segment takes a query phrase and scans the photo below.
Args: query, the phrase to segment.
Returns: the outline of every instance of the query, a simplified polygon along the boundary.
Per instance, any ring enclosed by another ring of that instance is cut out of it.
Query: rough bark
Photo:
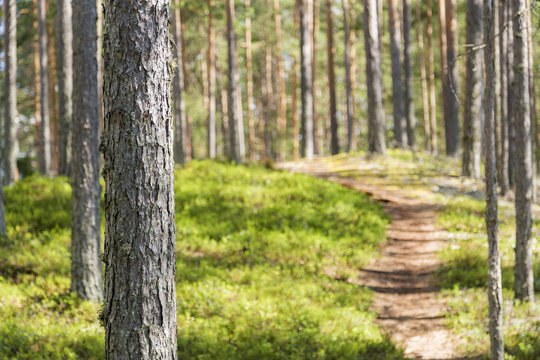
[[[327,46],[328,68],[328,76],[330,108],[330,114],[331,146],[330,150],[332,155],[339,154],[338,126],[337,117],[336,93],[335,72],[334,59],[335,53],[333,29],[332,0],[326,0],[327,30]]]
[[[388,18],[390,38],[390,49],[392,69],[392,98],[393,108],[394,130],[394,139],[397,147],[402,148],[406,147],[408,143],[406,129],[405,104],[405,100],[403,91],[402,74],[401,49],[401,29],[399,15],[398,4],[398,0],[388,0]]]
[[[447,64],[447,81],[445,82],[446,90],[445,125],[446,149],[447,155],[454,156],[458,155],[460,137],[459,126],[459,111],[458,88],[458,75],[457,52],[458,39],[457,38],[457,0],[446,0],[446,20],[447,54],[446,58]]]
[[[253,91],[253,76],[252,53],[251,19],[251,7],[250,0],[245,0],[246,16],[245,22],[246,52],[246,76],[247,84],[246,88],[247,92],[248,137],[249,153],[249,157],[251,161],[255,161],[256,157],[256,153],[255,144],[256,140],[255,131],[255,123],[254,108],[255,108]]]
[[[481,175],[481,171],[482,119],[484,115],[483,108],[483,53],[481,49],[484,40],[482,26],[483,0],[468,0],[466,17],[467,21],[467,42],[466,75],[465,102],[463,124],[463,144],[462,171],[463,175],[478,179]]]
[[[53,25],[47,20],[48,44],[47,50],[49,63],[48,69],[49,77],[49,101],[50,123],[51,145],[51,157],[53,172],[56,176],[59,167],[58,146],[58,119],[56,93],[57,85],[55,44],[55,30]],[[48,15],[51,2],[51,0],[46,0],[46,12]]]
[[[498,171],[498,183],[500,187],[501,196],[505,196],[509,189],[508,166],[509,143],[508,140],[508,70],[507,66],[508,48],[508,27],[506,26],[507,20],[507,0],[500,0],[498,8],[499,27],[498,30],[499,34],[498,38],[500,54],[498,59],[500,64],[500,103],[501,111],[500,116],[501,158],[500,165],[497,167]]]
[[[507,67],[507,108],[508,158],[508,181],[510,189],[515,187],[515,170],[516,148],[516,135],[515,122],[516,116],[515,111],[514,78],[514,36],[512,14],[513,13],[512,6],[513,0],[506,0],[507,11],[506,9],[507,19],[506,23],[508,27],[506,69]]]
[[[345,56],[346,89],[347,123],[347,151],[349,152],[355,150],[355,145],[354,143],[356,130],[354,126],[353,100],[351,76],[351,49],[349,24],[348,20],[349,12],[347,0],[343,0],[342,4],[344,24]]]
[[[241,153],[240,134],[239,124],[240,120],[240,115],[238,111],[239,107],[238,88],[238,76],[236,46],[236,35],[234,29],[234,7],[233,0],[226,0],[225,2],[227,19],[227,32],[228,54],[228,104],[230,104],[228,113],[229,117],[230,147],[231,147],[232,159],[238,164],[242,162],[244,154]]]
[[[312,0],[299,0],[300,32],[301,66],[301,96],[302,100],[301,135],[301,154],[308,159],[312,159],[314,154],[313,133],[313,93],[312,70],[312,43],[309,24],[310,21],[308,8],[312,5]]]
[[[100,196],[101,192],[99,180],[99,132],[100,120],[98,115],[100,106],[98,91],[97,57],[96,40],[97,33],[96,24],[96,8],[94,3],[82,0],[73,0],[73,61],[74,65],[73,80],[73,126],[72,167],[71,171],[72,179],[72,208],[71,291],[78,294],[81,298],[98,302],[103,300],[100,234]]]
[[[49,82],[48,67],[47,42],[46,17],[46,6],[45,1],[37,0],[38,25],[39,63],[40,81],[40,116],[41,120],[40,127],[40,141],[41,145],[40,162],[40,170],[43,175],[51,177],[54,175],[52,164],[51,149],[50,117],[49,114]]]
[[[57,0],[56,19],[56,69],[58,88],[58,120],[59,124],[58,141],[58,158],[59,174],[69,176],[71,171],[70,167],[71,161],[71,140],[72,108],[73,104],[72,100],[73,84],[73,53],[72,44],[73,40],[72,27],[72,4],[71,0]]]
[[[421,82],[422,92],[423,118],[423,124],[425,136],[425,148],[427,151],[431,151],[430,135],[430,113],[429,109],[428,86],[426,70],[426,60],[425,58],[426,54],[424,46],[424,37],[422,25],[422,13],[420,0],[417,0],[416,7],[417,38],[418,44],[418,54],[420,65]]]
[[[427,42],[426,43],[427,48],[428,70],[429,99],[430,117],[430,132],[431,130],[430,149],[432,154],[438,154],[437,141],[437,119],[435,85],[435,76],[434,59],[432,42],[433,42],[432,6],[432,0],[427,0],[426,25]]]
[[[182,42],[182,28],[180,6],[180,0],[175,0],[172,19],[174,42],[176,43],[174,56],[176,61],[176,68],[174,80],[174,127],[175,158],[176,162],[182,165],[186,163],[187,159],[187,132],[185,98],[184,93],[185,89],[183,48],[181,44]]]
[[[534,301],[533,259],[532,255],[531,212],[532,188],[532,161],[531,138],[530,96],[529,88],[528,63],[527,17],[528,15],[527,0],[513,0],[513,20],[514,54],[513,62],[514,76],[515,113],[516,147],[516,174],[520,175],[515,177],[516,189],[515,199],[516,211],[516,244],[515,248],[514,289],[516,299],[524,301]]]
[[[368,145],[369,152],[379,154],[384,154],[386,150],[385,137],[385,133],[384,110],[382,102],[382,81],[381,58],[381,51],[379,37],[379,31],[377,17],[377,5],[376,0],[364,0],[364,27],[365,41],[366,63],[366,73],[368,100]]]
[[[4,158],[3,169],[4,171],[3,184],[8,185],[17,180],[17,159],[19,148],[17,134],[18,128],[17,99],[16,72],[17,74],[17,53],[16,30],[17,17],[16,14],[16,0],[4,0],[5,12],[5,71],[4,86],[5,90],[4,127]]]
[[[7,234],[6,227],[5,215],[4,200],[3,186],[0,186],[0,238],[5,238]],[[3,184],[3,173],[4,172],[0,171],[0,185]],[[2,158],[2,150],[0,146],[0,161]],[[0,125],[2,121],[1,116],[1,110],[0,113]]]
[[[501,268],[498,244],[498,214],[496,172],[495,166],[494,109],[494,79],[495,75],[494,42],[494,17],[493,0],[484,0],[484,44],[485,42],[484,54],[486,74],[486,86],[484,107],[485,117],[485,159],[486,187],[486,226],[488,238],[488,290],[489,312],[489,326],[492,360],[504,360],[502,292]]]
[[[532,38],[531,17],[530,15],[531,11],[531,0],[526,0],[527,12],[526,16],[527,24],[527,36],[528,58],[528,73],[530,104],[531,133],[532,175],[532,202],[537,203],[537,196],[536,183],[537,177],[536,160],[536,141],[538,137],[536,118],[536,99],[534,83],[534,66],[533,45]]]
[[[403,27],[404,49],[403,61],[405,80],[405,89],[404,108],[406,120],[407,138],[408,147],[415,150],[416,142],[415,133],[416,121],[413,98],[413,79],[412,66],[411,43],[411,39],[410,35],[411,29],[411,19],[410,0],[403,0]]]
[[[170,92],[171,88],[169,21],[170,1],[156,0],[135,3],[129,0],[106,0],[105,5],[105,38],[104,45],[105,67],[104,79],[105,123],[102,147],[105,160],[104,173],[106,186],[105,201],[106,221],[104,258],[106,269],[105,293],[106,299],[101,318],[105,327],[106,359],[177,359],[177,331],[175,277],[175,235],[173,133]]]
[[[214,7],[214,0],[208,0],[209,15],[208,20],[208,98],[209,104],[208,109],[207,136],[207,147],[208,157],[213,160],[216,156],[216,59],[215,38],[214,15],[213,17]],[[247,19],[246,21],[246,28],[247,26]]]

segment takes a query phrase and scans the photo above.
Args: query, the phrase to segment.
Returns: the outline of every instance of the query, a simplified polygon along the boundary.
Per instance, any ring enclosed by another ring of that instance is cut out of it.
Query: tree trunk
[[[357,71],[357,64],[356,57],[357,53],[356,42],[356,31],[354,27],[351,27],[349,34],[350,53],[351,73],[351,93],[353,97],[353,103],[352,112],[354,117],[355,112],[354,109],[356,108],[358,99],[354,96],[356,87]],[[358,120],[354,121],[355,125],[353,125],[354,133],[353,131],[352,151],[356,150],[358,145],[358,138],[357,134],[360,135],[362,129],[360,116],[358,116]],[[357,14],[354,8],[355,0],[350,0],[349,19],[352,25],[352,19],[356,19]]]
[[[405,109],[404,107],[407,127],[407,139],[409,148],[414,149],[416,145],[415,132],[416,122],[413,98],[413,81],[412,66],[411,43],[410,35],[411,29],[411,19],[410,0],[403,0],[403,26],[404,48],[404,56],[405,94]]]
[[[227,30],[228,56],[228,87],[229,121],[229,128],[232,157],[235,162],[239,164],[243,161],[243,155],[241,152],[239,123],[240,121],[238,91],[238,72],[236,58],[236,35],[234,31],[234,0],[226,0]]]
[[[390,41],[390,48],[392,68],[392,96],[393,108],[394,130],[394,139],[398,148],[403,148],[408,145],[406,129],[405,104],[405,100],[403,90],[402,78],[401,47],[401,29],[399,17],[398,4],[397,0],[388,0],[388,9]]]
[[[48,68],[47,43],[46,14],[46,7],[45,1],[40,0],[36,0],[38,13],[38,35],[40,68],[40,108],[41,112],[40,137],[41,148],[40,161],[40,171],[45,176],[52,177],[54,174],[52,166],[51,151],[51,137],[50,128],[49,105],[49,83]]]
[[[278,160],[283,160],[285,157],[285,144],[284,144],[287,121],[286,120],[286,103],[287,99],[286,96],[285,77],[283,61],[282,59],[283,55],[282,51],[281,18],[279,3],[279,0],[274,0],[275,23],[276,39],[276,51],[278,78],[277,83],[278,87],[277,91],[279,96],[278,109],[278,115],[277,128],[278,132],[277,137],[277,148]]]
[[[420,64],[421,83],[422,91],[423,118],[423,122],[425,137],[425,148],[427,151],[431,151],[431,145],[429,140],[431,136],[430,133],[430,118],[428,92],[427,78],[426,69],[426,65],[424,43],[424,38],[422,24],[422,15],[421,4],[420,0],[417,0],[416,7],[417,36],[418,46],[418,53]]]
[[[506,23],[508,27],[507,46],[507,79],[507,120],[508,131],[508,181],[510,189],[515,187],[515,170],[516,148],[516,133],[515,122],[516,116],[515,111],[514,80],[514,36],[512,14],[513,13],[512,6],[513,0],[507,0],[506,4],[507,8],[506,13],[507,14]]]
[[[74,66],[73,79],[73,141],[72,152],[73,166],[71,170],[72,178],[72,208],[71,291],[78,294],[81,298],[98,302],[103,301],[100,231],[100,200],[101,190],[99,180],[100,176],[99,151],[99,134],[100,120],[98,116],[100,105],[97,83],[98,70],[96,42],[97,32],[95,19],[97,15],[95,3],[81,0],[73,0],[73,62]]]
[[[134,4],[129,0],[106,0],[105,5],[105,36],[104,49],[105,59],[104,92],[106,121],[102,147],[105,159],[104,174],[106,184],[105,205],[106,216],[105,251],[106,280],[105,287],[106,300],[101,317],[105,328],[106,359],[177,359],[177,331],[175,277],[175,225],[173,141],[173,125],[170,101],[171,77],[168,60],[171,56],[169,33],[169,1],[155,0]]]
[[[175,161],[183,166],[187,160],[187,137],[186,112],[184,91],[185,91],[184,64],[182,41],[182,28],[180,8],[180,0],[175,0],[172,19],[174,39],[175,43],[175,56],[177,65],[175,75],[173,79],[174,83],[174,123]]]
[[[532,32],[530,11],[531,7],[530,0],[526,0],[526,5],[528,9],[526,17],[527,21],[527,35],[528,57],[528,63],[529,67],[528,69],[529,83],[530,105],[531,131],[531,147],[532,161],[531,159],[532,167],[532,202],[537,203],[536,176],[537,172],[536,165],[536,148],[535,143],[537,139],[536,106],[536,100],[534,84],[534,58],[533,53]]]
[[[349,11],[348,10],[348,0],[342,0],[344,25],[345,55],[346,88],[347,124],[347,151],[350,152],[356,149],[354,143],[355,135],[354,119],[353,108],[353,99],[351,77],[351,55],[350,32],[348,22]]]
[[[220,69],[218,67],[217,58],[216,60],[216,75],[217,85],[219,89],[220,102],[221,106],[221,131],[222,135],[223,155],[224,157],[229,158],[231,157],[231,152],[229,147],[230,143],[229,138],[230,140],[228,121],[228,102],[227,91],[224,82],[222,81],[222,77]]]
[[[506,196],[509,188],[508,167],[508,156],[509,152],[508,131],[508,72],[507,64],[508,50],[508,27],[506,26],[508,10],[507,3],[510,0],[500,0],[498,8],[499,26],[498,30],[499,34],[498,39],[500,52],[499,56],[500,80],[500,101],[501,113],[500,117],[501,135],[501,161],[498,167],[498,183],[500,187],[501,196]]]
[[[312,43],[309,24],[309,8],[312,7],[312,0],[299,0],[300,4],[299,8],[300,22],[301,73],[301,87],[302,109],[301,132],[301,154],[308,159],[312,159],[314,154],[313,133],[313,123],[314,119],[313,104],[312,59]]]
[[[427,0],[426,27],[427,41],[426,46],[427,44],[428,73],[429,96],[430,120],[430,129],[431,135],[430,144],[431,154],[438,154],[437,143],[437,116],[436,105],[435,82],[435,78],[434,57],[432,44],[433,42],[432,9],[432,4],[431,0]]]
[[[333,36],[333,31],[332,0],[326,0],[327,16],[327,45],[328,67],[328,77],[330,101],[330,105],[331,141],[331,154],[334,155],[339,153],[338,125],[337,120],[336,90],[335,77],[334,60],[335,50]]]
[[[482,16],[483,10],[482,0],[467,0],[467,42],[466,75],[465,101],[463,125],[463,147],[462,170],[463,175],[478,179],[481,177],[481,170],[482,120],[484,113],[482,108],[483,102],[483,77],[484,73],[483,64],[483,55],[481,49],[483,42]]]
[[[319,119],[317,109],[317,99],[320,94],[320,90],[317,86],[317,36],[319,32],[319,23],[320,9],[319,0],[309,0],[307,6],[307,15],[309,19],[311,46],[311,65],[312,69],[311,73],[312,89],[312,94],[313,134],[312,136],[313,140],[313,150],[315,155],[322,155],[324,151],[325,127],[325,123],[319,123]]]
[[[50,117],[51,149],[51,158],[53,171],[55,175],[58,173],[59,164],[58,149],[58,118],[56,96],[56,71],[55,36],[54,26],[47,21],[48,41],[48,45],[47,49],[49,62],[48,70],[49,74],[49,107]],[[48,15],[51,0],[46,0],[46,11]]]
[[[8,185],[17,180],[17,159],[19,148],[17,135],[18,129],[17,98],[16,73],[17,73],[17,53],[16,30],[17,17],[16,10],[16,0],[4,0],[5,10],[5,76],[4,80],[5,88],[4,137],[4,173],[3,184]]]
[[[447,65],[446,98],[445,124],[446,150],[447,155],[454,156],[458,155],[460,135],[459,126],[458,82],[457,49],[458,42],[457,35],[457,7],[456,0],[446,0],[446,25],[447,47]]]
[[[251,7],[250,0],[245,0],[246,16],[245,23],[246,31],[245,29],[246,41],[246,67],[247,89],[248,136],[249,154],[250,161],[255,161],[256,157],[255,140],[256,142],[255,129],[254,109],[253,80],[252,51],[251,21]]]
[[[447,122],[446,118],[448,103],[448,85],[447,87],[448,78],[447,46],[446,23],[446,7],[445,2],[451,0],[438,0],[438,14],[439,36],[440,64],[440,76],[442,89],[443,111],[443,120],[445,128],[445,146],[448,147],[447,142],[446,130]],[[447,155],[448,153],[447,149],[446,151]]]
[[[266,159],[270,159],[272,156],[272,146],[271,125],[275,123],[275,110],[273,100],[274,92],[272,78],[272,55],[271,44],[266,45],[265,65],[264,78],[262,83],[263,85],[263,98],[262,103],[264,110],[264,123],[262,135],[264,146],[264,150],[263,154]]]
[[[73,40],[72,31],[72,7],[71,0],[57,0],[56,19],[56,49],[57,59],[56,63],[57,67],[56,71],[58,87],[58,119],[59,123],[58,144],[59,174],[69,176],[71,172],[70,166],[71,162],[71,148],[72,144],[71,137],[72,108],[73,104],[72,100],[73,82],[73,53],[72,44]]]
[[[494,121],[494,79],[495,75],[494,42],[494,15],[493,0],[484,0],[484,42],[486,46],[484,50],[486,77],[486,87],[484,107],[485,117],[485,145],[486,201],[486,224],[489,248],[488,253],[488,290],[489,312],[489,327],[491,347],[491,360],[504,360],[502,292],[501,268],[498,244],[498,214],[496,171],[495,166]]]
[[[494,72],[495,76],[494,81],[494,120],[495,142],[495,158],[497,174],[497,181],[499,184],[500,169],[503,157],[502,152],[503,151],[501,133],[502,135],[501,116],[501,72],[499,59],[501,55],[500,50],[500,43],[498,38],[502,36],[502,33],[499,33],[499,8],[500,6],[499,1],[493,1],[493,7],[494,17],[493,22],[494,32],[500,35],[494,39],[494,60],[495,58]]]
[[[292,129],[293,160],[298,160],[299,156],[299,135],[298,112],[298,93],[297,89],[298,85],[297,75],[298,67],[297,63],[298,61],[296,55],[293,56],[291,71],[291,114],[292,121],[291,125]],[[295,0],[294,9],[294,27],[295,31],[299,31],[299,0]]]
[[[4,200],[3,186],[0,186],[0,238],[5,238],[7,234],[6,227],[5,215]],[[3,171],[0,171],[0,185],[3,184]],[[0,146],[0,161],[2,158],[2,150]],[[1,116],[2,112],[0,110],[0,125],[2,121]]]
[[[208,89],[209,105],[208,112],[207,135],[207,147],[208,157],[213,160],[216,156],[216,67],[215,36],[214,19],[213,15],[214,9],[214,0],[208,0],[209,15],[208,26]],[[246,34],[247,32],[247,19],[246,21]]]
[[[516,153],[516,174],[520,175],[515,177],[516,187],[516,226],[515,267],[514,271],[515,279],[514,284],[515,298],[524,301],[534,301],[534,291],[532,245],[531,223],[532,169],[531,129],[529,79],[528,74],[528,59],[527,20],[528,12],[526,0],[513,0],[513,18],[514,56],[513,60],[515,105]]]
[[[34,3],[34,15],[36,19],[33,25],[36,35],[33,48],[34,52],[33,56],[34,58],[34,116],[36,125],[35,134],[36,155],[38,162],[38,167],[41,172],[43,156],[42,158],[41,132],[41,112],[40,101],[41,97],[40,90],[40,86],[41,82],[40,77],[40,57],[39,52],[40,44],[39,46],[38,28],[37,13],[38,1],[36,0]]]
[[[382,102],[382,81],[381,58],[381,51],[379,39],[379,30],[377,22],[377,5],[376,0],[364,0],[364,27],[365,41],[366,63],[366,72],[368,103],[368,133],[369,153],[384,154],[386,150],[385,137],[385,133],[384,110]]]

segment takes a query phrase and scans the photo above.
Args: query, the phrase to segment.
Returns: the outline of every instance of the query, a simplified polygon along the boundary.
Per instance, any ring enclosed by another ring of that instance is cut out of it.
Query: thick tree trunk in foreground
[[[328,77],[330,101],[330,112],[331,148],[331,154],[334,155],[339,153],[338,125],[337,118],[336,91],[335,75],[334,60],[335,50],[333,36],[333,27],[332,0],[326,0],[327,30],[327,45],[328,67]]]
[[[489,311],[489,327],[491,347],[491,360],[504,360],[502,293],[500,258],[498,244],[498,222],[497,185],[496,181],[494,131],[494,79],[495,75],[494,40],[494,17],[493,0],[484,0],[484,42],[486,46],[484,50],[486,77],[486,86],[484,107],[485,115],[485,154],[486,192],[486,225],[489,245],[488,262],[488,289]]]
[[[170,101],[171,77],[168,61],[171,55],[168,23],[170,2],[163,0],[150,0],[134,4],[131,0],[106,0],[105,5],[105,37],[104,47],[105,61],[104,92],[106,120],[102,146],[105,160],[104,175],[106,184],[105,205],[106,216],[105,253],[106,278],[105,285],[106,302],[101,316],[105,327],[106,359],[139,359],[144,360],[177,359],[177,331],[175,277],[175,234],[173,138],[173,126]]]
[[[394,138],[397,147],[402,148],[406,147],[408,143],[406,128],[405,105],[405,97],[403,91],[402,77],[401,48],[401,29],[399,17],[398,3],[397,0],[388,0],[389,34],[390,32],[390,48],[392,68],[392,94],[393,108],[394,130]]]
[[[4,173],[3,184],[8,185],[17,180],[17,159],[19,148],[17,135],[18,131],[17,94],[16,78],[17,68],[17,53],[16,30],[17,17],[16,14],[16,0],[4,0],[5,10],[5,73],[4,84],[5,91],[4,134],[4,161],[3,165]]]
[[[73,104],[72,100],[73,84],[73,53],[72,44],[73,40],[72,27],[72,0],[57,0],[56,19],[56,47],[57,59],[56,63],[57,67],[56,71],[58,87],[58,120],[59,122],[58,145],[59,174],[70,176],[71,167],[71,144],[72,108]]]
[[[376,0],[364,0],[364,27],[365,41],[366,63],[366,73],[368,100],[368,133],[369,153],[384,154],[386,150],[385,137],[385,131],[384,110],[382,102],[382,83],[381,54],[377,12],[377,5]]]
[[[47,42],[46,19],[46,12],[45,1],[37,0],[38,26],[39,60],[40,84],[40,108],[41,112],[40,137],[41,150],[40,157],[40,170],[43,175],[51,177],[55,174],[52,167],[51,148],[50,117],[49,116],[49,84],[48,67]]]
[[[462,170],[463,175],[478,179],[481,175],[481,152],[482,142],[481,125],[484,114],[482,106],[483,104],[483,80],[484,76],[483,61],[483,53],[480,48],[483,42],[483,28],[482,19],[483,7],[482,0],[467,0],[467,42],[466,73],[465,103],[463,125],[463,147]]]
[[[173,89],[174,89],[174,125],[175,161],[182,165],[186,163],[188,158],[186,112],[184,92],[185,88],[185,82],[184,63],[182,41],[182,28],[180,8],[180,0],[175,0],[172,18],[174,40],[176,45],[174,54],[177,65],[175,75],[173,79],[174,83]]]
[[[97,83],[98,77],[97,49],[96,8],[95,3],[82,0],[73,0],[74,59],[73,88],[74,111],[72,159],[72,219],[71,278],[71,291],[77,293],[81,298],[98,302],[103,301],[100,233],[100,197],[101,191],[99,181],[99,135],[100,119],[98,115],[100,106]]]
[[[208,0],[209,13],[208,28],[208,95],[209,105],[208,112],[207,135],[207,147],[208,157],[213,160],[216,156],[216,68],[215,37],[214,16],[213,18],[214,4],[214,0]],[[247,19],[246,21],[246,28],[247,26]]]
[[[405,81],[405,91],[404,108],[407,128],[407,137],[408,147],[415,150],[416,142],[415,133],[416,121],[413,98],[413,81],[412,66],[411,43],[410,37],[411,27],[411,21],[410,0],[403,0],[403,26],[404,48],[404,55],[403,57]]]
[[[513,65],[514,71],[515,117],[516,141],[516,192],[515,196],[516,212],[516,228],[515,265],[514,272],[515,278],[514,283],[515,299],[534,302],[533,259],[532,255],[531,212],[532,188],[532,161],[531,138],[530,95],[529,89],[528,60],[527,18],[529,14],[526,0],[513,0],[514,26],[514,54]]]
[[[354,142],[355,138],[354,116],[353,109],[354,109],[353,100],[351,74],[351,52],[350,33],[348,21],[349,14],[348,5],[348,0],[342,0],[342,4],[344,24],[345,56],[346,87],[347,121],[347,151],[349,152],[356,149]]]
[[[309,22],[310,22],[308,9],[312,4],[312,0],[299,0],[300,4],[299,8],[300,22],[301,73],[301,87],[302,109],[301,132],[301,154],[308,159],[312,159],[314,154],[313,133],[313,98],[312,65],[312,46]]]
[[[457,47],[458,46],[457,31],[457,0],[446,0],[446,19],[447,55],[446,59],[447,63],[447,80],[445,83],[446,89],[446,93],[445,122],[446,150],[447,155],[454,156],[458,155],[460,135],[459,126],[458,80]]]

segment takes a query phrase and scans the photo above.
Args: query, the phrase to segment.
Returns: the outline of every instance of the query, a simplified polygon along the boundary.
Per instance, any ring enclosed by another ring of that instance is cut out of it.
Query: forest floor
[[[380,179],[390,175],[378,171],[375,178],[364,173],[363,176],[344,176],[339,174],[351,170],[360,171],[363,166],[365,171],[374,166],[367,158],[343,159],[336,164],[323,158],[311,161],[291,162],[279,164],[278,168],[316,176],[368,194],[382,203],[385,210],[392,220],[387,232],[388,241],[381,247],[381,257],[375,260],[368,266],[361,270],[361,277],[356,279],[349,278],[348,281],[369,287],[375,294],[374,308],[378,314],[377,322],[405,351],[405,357],[413,359],[464,359],[463,355],[458,351],[460,340],[445,323],[448,304],[436,283],[436,273],[442,264],[438,254],[446,245],[449,233],[439,228],[436,224],[438,205],[422,199],[392,182],[381,182]]]

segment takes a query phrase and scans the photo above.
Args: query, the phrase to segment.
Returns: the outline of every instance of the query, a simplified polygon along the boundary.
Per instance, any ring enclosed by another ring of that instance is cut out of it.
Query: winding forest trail
[[[440,265],[440,261],[437,252],[444,247],[448,234],[435,226],[437,211],[436,205],[425,202],[393,186],[385,186],[383,182],[375,185],[368,179],[341,176],[320,161],[309,161],[282,163],[277,166],[281,169],[316,176],[368,194],[382,203],[385,210],[392,219],[387,234],[388,241],[381,247],[381,256],[365,268],[360,270],[360,276],[356,279],[347,279],[351,282],[370,287],[375,293],[374,307],[378,315],[377,321],[383,330],[390,334],[396,343],[404,348],[406,357],[410,359],[427,359],[431,360],[456,359],[467,359],[458,354],[456,348],[459,341],[444,324],[447,305],[435,284],[435,272]]]

